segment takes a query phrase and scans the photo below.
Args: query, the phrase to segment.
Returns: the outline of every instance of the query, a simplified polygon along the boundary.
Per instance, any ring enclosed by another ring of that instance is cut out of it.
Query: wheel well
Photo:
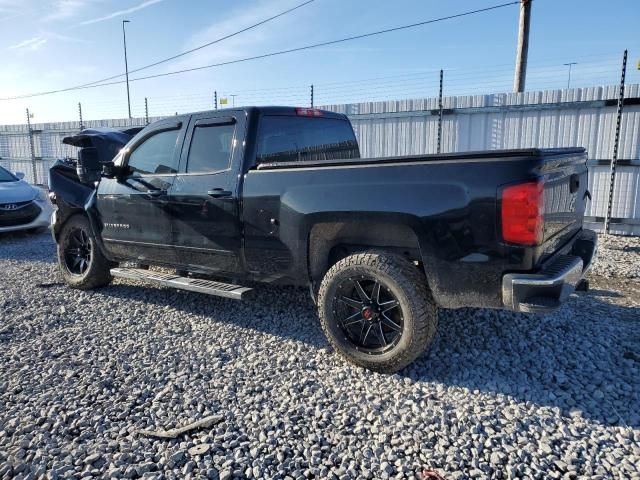
[[[76,215],[85,215],[86,217],[86,212],[80,208],[74,207],[62,201],[58,200],[57,207],[58,207],[56,212],[57,218],[56,222],[53,226],[53,236],[57,243],[59,235],[65,223],[71,218]]]
[[[309,235],[309,270],[312,282],[317,283],[330,267],[346,256],[374,248],[378,250],[387,250],[402,255],[412,262],[422,262],[418,239],[414,231],[407,225],[384,222],[358,221],[350,221],[348,222],[325,222],[314,225]]]

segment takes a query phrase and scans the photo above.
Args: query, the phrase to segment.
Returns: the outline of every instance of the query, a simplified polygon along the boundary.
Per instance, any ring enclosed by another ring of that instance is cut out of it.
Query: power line
[[[425,90],[438,86],[437,78],[426,71],[371,78],[363,78],[346,81],[317,84],[315,92],[319,98],[332,100],[357,96],[362,98],[394,95],[407,96],[411,94],[424,97]],[[507,87],[511,83],[512,67],[504,69],[485,66],[481,68],[472,68],[468,71],[454,70],[448,76],[447,91],[455,91],[464,90],[469,92],[480,89],[485,90],[495,85]],[[244,102],[254,103],[269,100],[278,103],[299,100],[305,100],[308,96],[308,85],[288,85],[290,86],[247,90],[234,90]],[[207,105],[210,101],[210,93],[153,97],[154,110],[159,107],[178,106],[184,109],[189,105]],[[547,67],[530,66],[529,78],[537,85],[559,85],[558,73],[564,68],[560,64]],[[595,78],[610,72],[610,68],[597,64],[582,73],[581,77]],[[480,73],[471,73],[477,69]]]
[[[315,1],[316,0],[308,0],[304,2],[263,20],[242,29],[186,51],[180,53],[160,60],[155,62],[129,71],[130,74],[138,72],[170,61],[194,52],[223,41],[255,28],[294,11]],[[125,75],[124,73],[102,79],[77,86],[82,87],[89,86],[101,83],[121,77]]]
[[[176,59],[207,47],[216,44],[250,30],[283,16],[311,3],[316,0],[308,0],[302,3],[242,29],[191,49],[180,53],[143,66],[129,71],[130,74],[138,72]],[[126,75],[126,73],[122,73],[98,80],[62,89],[31,94],[22,95],[11,97],[0,98],[0,100],[9,100],[34,97],[69,91],[124,83],[123,81],[104,83]],[[129,81],[136,81],[134,79]]]
[[[288,49],[268,53],[239,59],[180,70],[130,79],[130,82],[138,81],[180,74],[261,59],[317,48],[380,35],[458,18],[494,10],[518,4],[521,2],[518,0],[501,4],[451,15],[414,23],[342,38],[334,40]],[[12,100],[46,95],[80,89],[93,88],[124,83],[122,81],[111,82],[73,87],[62,89],[10,97],[0,98],[0,100]]]
[[[420,22],[362,34],[300,47],[293,48],[250,57],[196,67],[142,77],[139,77],[131,81],[136,81],[156,78],[184,73],[233,64],[287,54],[325,46],[333,45],[345,42],[379,35],[407,29],[443,21],[485,12],[512,5],[519,4],[521,1],[513,1],[507,3],[470,11]]]
[[[436,75],[440,69],[422,69],[416,72],[407,72],[398,74],[354,79],[349,81],[339,81],[325,82],[314,84],[324,91],[331,89],[340,89],[345,85],[360,84],[364,82],[378,82],[382,80],[387,80],[420,77],[433,78],[437,85]],[[470,77],[474,78],[483,77],[495,77],[497,73],[504,72],[512,77],[513,72],[513,63],[503,63],[505,64],[485,65],[481,67],[446,68],[448,77]],[[561,63],[554,63],[547,59],[545,63],[535,64],[529,63],[529,70],[535,75],[548,70],[550,75],[557,72],[563,68]],[[288,91],[295,88],[307,90],[309,86],[300,84],[265,88],[242,90],[244,96],[248,92],[270,92],[280,90]],[[607,72],[612,67],[617,70],[619,61],[612,60],[607,64],[598,63],[596,64],[582,63],[582,74],[586,70],[595,68]],[[571,58],[611,58],[612,54],[598,54]],[[558,58],[557,61],[564,61],[566,58]]]
[[[374,78],[362,78],[349,81],[316,84],[316,92],[321,96],[349,93],[353,91],[359,92],[386,89],[410,88],[414,87],[437,86],[438,82],[435,76],[425,72],[420,72],[391,76],[385,76]],[[481,85],[503,84],[511,81],[512,69],[489,69],[485,68],[479,73],[456,71],[448,75],[447,85],[450,87],[470,84]],[[285,87],[274,87],[255,90],[251,89],[243,90],[234,89],[243,99],[252,98],[263,98],[267,96],[273,98],[287,98],[298,95],[306,98],[308,86],[299,84]],[[529,65],[532,70],[529,74],[533,79],[545,82],[557,80],[559,72],[564,68],[560,65],[540,68]],[[210,93],[200,93],[187,95],[162,96],[154,98],[154,106],[159,101],[185,102],[191,99],[209,99]],[[610,67],[604,68],[597,66],[595,70],[586,70],[582,72],[582,77],[602,76],[618,66],[614,64]]]

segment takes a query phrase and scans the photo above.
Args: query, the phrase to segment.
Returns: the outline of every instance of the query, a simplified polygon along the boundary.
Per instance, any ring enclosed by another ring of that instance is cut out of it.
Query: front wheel
[[[419,357],[430,344],[435,334],[437,325],[437,308],[428,289],[424,275],[411,263],[401,256],[385,252],[370,252],[351,255],[341,260],[330,268],[320,286],[318,301],[319,314],[322,327],[330,343],[346,359],[360,366],[383,373],[395,373]]]
[[[97,247],[96,240],[91,231],[88,219],[83,215],[75,215],[63,225],[58,239],[57,250],[58,261],[62,278],[66,284],[74,288],[86,290],[107,285],[111,280],[110,270],[111,264],[101,253]]]

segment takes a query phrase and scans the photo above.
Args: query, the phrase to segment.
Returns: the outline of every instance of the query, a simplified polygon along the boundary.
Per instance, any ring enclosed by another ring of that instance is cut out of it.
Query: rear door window
[[[358,145],[349,122],[343,119],[293,116],[280,116],[268,115],[261,118],[258,135],[258,148],[257,159],[258,163],[295,161],[332,160],[336,159],[359,158]]]
[[[212,173],[225,170],[229,168],[234,138],[235,123],[220,125],[210,125],[200,126],[196,125],[193,132],[187,163],[187,173]]]

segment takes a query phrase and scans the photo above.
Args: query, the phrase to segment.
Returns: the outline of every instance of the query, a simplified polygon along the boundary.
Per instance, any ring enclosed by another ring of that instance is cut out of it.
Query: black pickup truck
[[[77,162],[59,161],[50,171],[50,183],[57,208],[52,224],[62,276],[69,286],[84,289],[105,286],[114,276],[240,299],[252,290],[239,285],[251,282],[308,286],[318,307],[321,324],[332,346],[351,362],[382,372],[394,372],[412,362],[428,347],[436,331],[437,308],[481,307],[539,313],[557,308],[580,283],[596,252],[596,235],[583,227],[583,213],[588,198],[586,152],[579,148],[510,150],[362,159],[351,124],[344,115],[314,109],[285,107],[251,107],[174,116],[127,132],[86,130],[64,142],[80,147]]]

